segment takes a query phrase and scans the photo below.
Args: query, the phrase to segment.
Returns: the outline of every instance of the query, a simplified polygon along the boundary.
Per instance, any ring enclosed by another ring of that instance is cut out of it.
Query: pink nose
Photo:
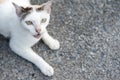
[[[39,28],[37,28],[35,29],[37,33],[40,33],[41,29]]]

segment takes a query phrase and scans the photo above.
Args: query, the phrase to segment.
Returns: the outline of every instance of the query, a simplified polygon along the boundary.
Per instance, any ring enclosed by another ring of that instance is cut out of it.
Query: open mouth
[[[40,38],[41,35],[39,34],[34,35],[35,38]]]

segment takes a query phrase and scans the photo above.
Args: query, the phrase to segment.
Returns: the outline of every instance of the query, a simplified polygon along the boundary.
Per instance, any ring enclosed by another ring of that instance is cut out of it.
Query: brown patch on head
[[[37,11],[45,10],[44,9],[44,7],[40,5],[33,5],[32,7]]]
[[[21,20],[25,19],[28,14],[30,14],[33,8],[31,7],[27,7],[22,9],[22,13]]]
[[[52,0],[49,0],[49,1],[40,5],[32,5],[32,6],[37,12],[40,11],[44,10],[48,12],[46,13],[49,13],[50,15],[51,11]]]
[[[33,8],[31,7],[26,7],[26,8],[18,5],[14,3],[13,4],[14,8],[15,6],[17,16],[23,18],[25,18],[26,15],[30,13],[31,13],[31,12]]]
[[[16,13],[18,17],[20,17],[21,20],[23,20],[26,16],[32,12],[33,8],[32,6],[26,7],[20,6],[14,3],[12,3],[16,10]]]
[[[32,7],[28,7],[24,8],[22,6],[22,12],[24,13],[32,11]]]
[[[44,6],[36,8],[36,11],[40,11],[44,10]]]

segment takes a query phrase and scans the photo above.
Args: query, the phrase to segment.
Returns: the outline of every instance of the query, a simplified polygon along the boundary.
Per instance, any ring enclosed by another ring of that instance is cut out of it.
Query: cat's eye
[[[24,22],[28,25],[33,25],[32,21],[26,21]]]
[[[41,23],[45,23],[47,20],[48,19],[44,18],[41,20]]]

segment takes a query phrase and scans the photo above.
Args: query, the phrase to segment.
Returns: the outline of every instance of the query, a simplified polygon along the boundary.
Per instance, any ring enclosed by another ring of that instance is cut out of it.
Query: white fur
[[[15,53],[24,58],[33,63],[40,68],[40,69],[44,74],[48,76],[52,76],[54,73],[54,71],[52,67],[39,56],[30,48],[42,38],[45,43],[46,44],[52,49],[57,50],[55,49],[59,49],[60,45],[58,41],[51,37],[48,33],[46,29],[46,25],[47,26],[49,22],[50,16],[46,11],[36,12],[35,10],[29,15],[20,23],[18,16],[17,17],[15,8],[12,3],[13,2],[19,5],[20,6],[31,6],[30,2],[28,1],[30,0],[6,0],[5,2],[0,4],[0,34],[1,34],[6,37],[9,37],[10,39],[10,47]],[[30,20],[34,21],[38,28],[39,27],[41,30],[41,37],[39,38],[34,38],[36,37],[32,36],[36,34],[35,30],[33,26],[29,26],[27,27],[24,22],[26,20]],[[40,24],[39,21],[40,19],[44,18],[44,17],[48,19],[46,23],[44,24]],[[41,26],[38,26],[39,25]]]

